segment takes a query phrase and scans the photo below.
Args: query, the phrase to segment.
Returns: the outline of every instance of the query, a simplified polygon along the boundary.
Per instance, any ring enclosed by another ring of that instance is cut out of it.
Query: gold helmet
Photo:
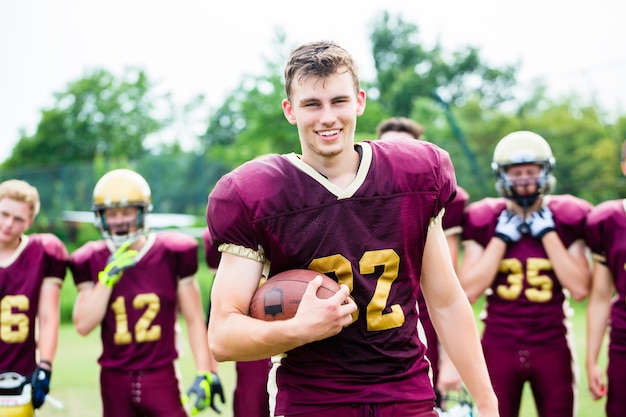
[[[550,146],[542,136],[530,131],[517,131],[504,136],[497,144],[493,154],[492,169],[496,176],[496,188],[500,195],[513,200],[521,205],[528,206],[533,204],[539,196],[547,193],[554,187],[555,179],[551,173],[555,162]],[[537,183],[537,193],[530,196],[519,196],[515,191],[506,173],[508,166],[527,163],[536,164],[542,166],[542,171]]]
[[[128,169],[117,169],[109,172],[102,176],[95,186],[93,193],[93,203],[92,208],[96,216],[96,224],[99,228],[104,238],[112,240],[117,246],[130,240],[132,241],[148,230],[145,218],[152,210],[151,197],[151,190],[146,180],[140,174]],[[120,208],[124,207],[135,207],[139,208],[139,212],[137,216],[137,232],[124,235],[111,235],[110,228],[105,219],[104,213],[105,209]]]

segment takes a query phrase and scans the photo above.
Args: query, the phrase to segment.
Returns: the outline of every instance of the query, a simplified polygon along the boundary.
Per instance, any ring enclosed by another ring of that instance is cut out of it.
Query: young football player
[[[14,179],[0,183],[0,373],[13,373],[24,377],[23,381],[30,384],[32,403],[19,406],[19,410],[0,407],[0,415],[20,412],[22,416],[34,416],[34,410],[41,407],[50,389],[52,365],[56,353],[60,318],[60,290],[67,271],[68,253],[63,243],[55,235],[47,233],[25,234],[32,224],[40,209],[40,201],[37,189],[25,181]]]
[[[182,404],[183,397],[188,400],[192,415],[209,406],[216,409],[214,397],[223,391],[217,374],[217,364],[211,357],[207,341],[207,332],[199,287],[195,277],[198,266],[198,243],[195,238],[176,231],[150,233],[146,220],[152,208],[150,187],[142,176],[131,170],[119,169],[106,173],[96,184],[93,194],[93,208],[103,240],[88,242],[70,255],[70,266],[78,291],[73,314],[74,325],[81,335],[86,335],[99,326],[101,330],[102,353],[98,361],[101,367],[100,384],[104,417],[138,417],[142,416],[183,417],[188,416]],[[195,381],[184,397],[180,389],[180,380],[176,362],[178,351],[176,344],[179,310],[185,320],[191,348],[197,371]]]
[[[449,391],[459,391],[462,387],[462,382],[456,370],[440,345],[436,332],[430,319],[425,300],[421,291],[418,295],[419,321],[423,330],[427,346],[426,356],[431,363],[433,384],[435,388],[437,407],[441,406],[441,397]],[[469,194],[462,187],[457,185],[456,195],[453,200],[446,205],[443,220],[443,227],[448,244],[455,271],[458,269],[458,260],[464,208],[469,200]],[[397,136],[421,140],[424,132],[424,127],[411,119],[404,117],[393,117],[383,120],[377,127],[377,133],[378,139],[389,139]]]
[[[417,296],[420,286],[429,305],[431,317],[442,342],[477,403],[481,417],[497,417],[497,402],[488,376],[471,307],[456,277],[441,222],[444,207],[454,196],[457,186],[448,153],[428,142],[399,138],[354,143],[356,120],[365,111],[366,95],[360,86],[356,64],[348,53],[333,42],[306,43],[292,51],[285,70],[286,97],[282,104],[286,120],[297,127],[302,154],[271,155],[247,162],[220,179],[208,198],[207,219],[213,243],[223,253],[211,292],[210,346],[217,360],[255,360],[273,356],[275,365],[270,374],[270,409],[275,416],[344,417],[369,415],[402,417],[435,416],[435,398],[424,347],[417,334]],[[267,322],[248,317],[250,301],[256,290],[266,261],[270,262],[268,279],[285,270],[305,268],[329,275],[341,284],[337,294],[325,300],[314,296],[322,281],[321,277],[311,280],[292,319]]]
[[[587,243],[594,257],[592,284],[587,310],[587,335],[586,364],[589,388],[593,399],[597,400],[606,396],[606,417],[620,417],[626,415],[626,338],[626,242],[624,238],[626,231],[626,200],[621,199],[604,202],[594,207],[587,217],[586,233]],[[609,325],[608,365],[605,378],[604,373],[598,364],[598,360]],[[622,171],[626,176],[626,142],[622,145],[621,162]]]
[[[571,195],[548,195],[555,181],[551,171],[554,164],[551,148],[543,137],[531,131],[517,131],[507,135],[500,140],[494,150],[492,167],[497,178],[496,185],[501,197],[484,199],[469,205],[466,210],[463,234],[464,253],[460,274],[461,282],[471,302],[486,294],[482,343],[485,356],[498,401],[501,417],[518,417],[524,384],[529,382],[539,415],[547,417],[571,417],[575,415],[577,368],[571,325],[568,321],[572,311],[568,304],[570,295],[576,300],[583,300],[589,294],[590,270],[584,240],[585,218],[592,204]]]

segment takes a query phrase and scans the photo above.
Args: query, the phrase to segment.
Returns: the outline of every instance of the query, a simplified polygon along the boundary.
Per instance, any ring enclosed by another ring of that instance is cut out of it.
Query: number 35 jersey
[[[509,245],[501,262],[496,276],[486,294],[486,303],[482,316],[485,326],[483,337],[483,345],[492,347],[515,348],[530,345],[552,348],[567,348],[566,335],[568,331],[567,317],[571,314],[568,294],[557,279],[551,263],[541,242],[530,235],[523,235],[520,241]],[[570,195],[544,196],[544,204],[552,210],[556,231],[566,248],[579,239],[584,239],[584,230],[586,215],[592,207],[590,203]],[[463,237],[464,241],[472,240],[485,248],[494,235],[498,217],[506,206],[506,200],[502,198],[487,198],[471,204],[466,209]]]
[[[338,188],[294,154],[269,156],[251,161],[222,177],[209,197],[207,219],[214,245],[223,251],[255,253],[258,261],[270,260],[269,278],[287,269],[306,268],[325,273],[348,286],[359,309],[355,321],[336,336],[292,350],[283,359],[275,377],[279,387],[276,412],[289,408],[290,413],[303,412],[293,404],[366,403],[405,401],[434,398],[424,358],[424,346],[418,341],[416,305],[424,246],[430,222],[454,196],[456,185],[453,169],[447,153],[431,143],[413,140],[393,139],[388,141],[361,142],[355,145],[361,152],[361,162],[353,183],[344,189]]]
[[[177,290],[180,280],[194,276],[198,267],[198,244],[195,238],[175,231],[168,231],[156,234],[150,233],[143,247],[137,256],[137,263],[124,271],[121,279],[113,288],[105,315],[101,325],[101,336],[103,348],[99,363],[104,368],[126,371],[138,371],[155,368],[169,364],[177,357],[175,328],[178,315],[177,300]],[[104,269],[112,252],[106,241],[101,240],[87,243],[72,253],[70,260],[70,266],[76,286],[93,285],[98,282],[98,272]]]

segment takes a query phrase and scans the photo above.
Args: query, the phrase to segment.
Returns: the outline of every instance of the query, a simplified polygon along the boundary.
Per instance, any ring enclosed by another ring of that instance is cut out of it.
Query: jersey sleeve
[[[67,271],[69,254],[65,246],[62,242],[56,235],[47,233],[39,235],[41,240],[44,250],[46,256],[45,277],[55,277],[64,280]]]
[[[506,200],[503,198],[485,198],[485,199],[469,204],[465,210],[462,237],[462,241],[474,241],[485,248],[495,232],[495,227],[497,223],[497,218],[506,207]]]
[[[176,267],[178,272],[178,278],[181,279],[191,276],[197,273],[198,267],[198,241],[193,237],[176,231],[173,230],[169,231],[161,232],[161,237],[168,250],[175,255],[177,263]]]
[[[205,261],[208,267],[215,270],[218,266],[221,258],[221,253],[215,247],[212,243],[210,234],[208,228],[204,230],[202,237],[204,247],[204,251]]]
[[[456,192],[456,194],[452,201],[446,206],[446,210],[443,219],[443,228],[447,235],[460,234],[462,230],[463,216],[465,207],[469,200],[469,194],[462,187],[458,186]]]

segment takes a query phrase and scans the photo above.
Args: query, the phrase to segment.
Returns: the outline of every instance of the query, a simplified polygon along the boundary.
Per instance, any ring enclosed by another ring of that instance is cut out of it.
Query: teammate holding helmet
[[[570,417],[574,415],[577,374],[571,327],[567,322],[572,310],[567,306],[570,295],[579,301],[587,296],[590,283],[590,268],[583,239],[585,219],[592,206],[587,202],[571,195],[547,196],[555,181],[551,173],[554,161],[550,146],[540,135],[527,131],[516,131],[502,138],[495,148],[492,167],[497,177],[497,188],[502,198],[486,198],[467,206],[463,234],[464,253],[460,277],[463,286],[472,303],[485,292],[487,297],[484,318],[483,349],[498,401],[501,417],[518,417],[524,383],[530,383],[539,415],[546,417]]]
[[[40,208],[39,194],[33,186],[21,180],[7,180],[0,184],[0,382],[0,415],[27,417],[34,416],[34,409],[41,407],[49,390],[53,360],[56,353],[58,336],[60,289],[66,274],[68,254],[62,242],[52,234],[24,234],[32,224]],[[32,399],[25,395],[25,401],[18,400],[23,389],[31,390]],[[9,389],[15,381],[20,381],[13,390]],[[2,400],[10,400],[9,396],[15,397],[16,403]]]
[[[119,169],[105,174],[96,184],[93,194],[93,208],[103,240],[88,242],[71,255],[70,266],[78,292],[73,314],[74,325],[81,335],[86,335],[100,325],[103,348],[99,361],[101,368],[100,380],[104,417],[127,417],[142,416],[183,417],[188,416],[181,402],[178,373],[175,363],[178,353],[176,343],[177,319],[179,309],[185,319],[191,348],[198,376],[187,393],[191,400],[192,415],[208,406],[216,408],[212,398],[223,390],[216,373],[218,364],[212,359],[208,348],[207,333],[199,288],[194,276],[198,267],[198,243],[194,238],[175,231],[156,234],[148,232],[146,218],[151,210],[151,194],[149,186],[143,177],[131,170]]]

